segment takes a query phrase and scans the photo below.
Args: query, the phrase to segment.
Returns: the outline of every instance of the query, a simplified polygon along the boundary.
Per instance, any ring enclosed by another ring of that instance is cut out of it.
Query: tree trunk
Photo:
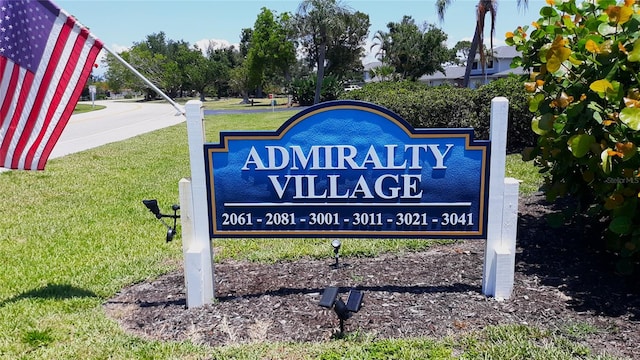
[[[327,48],[326,42],[320,45],[317,67],[317,77],[316,88],[314,98],[314,105],[319,103],[324,75],[324,67],[326,52],[326,46]]]
[[[242,93],[243,100],[242,100],[241,104],[248,104],[250,103],[249,99],[249,95],[247,90],[243,90]]]
[[[475,57],[478,51],[479,41],[480,40],[479,33],[480,30],[476,24],[476,29],[470,48],[467,60],[464,78],[463,81],[463,87],[469,87],[470,75]]]

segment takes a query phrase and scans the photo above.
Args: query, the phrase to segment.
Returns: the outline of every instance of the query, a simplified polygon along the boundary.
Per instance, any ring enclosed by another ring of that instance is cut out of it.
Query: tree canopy
[[[338,0],[303,0],[299,6],[295,21],[298,40],[302,51],[307,55],[310,64],[315,64],[317,73],[316,89],[313,103],[319,103],[323,79],[327,66],[327,59],[350,61],[347,55],[348,49],[353,49],[353,44],[363,45],[368,34],[369,22],[368,14],[354,13]],[[341,71],[336,63],[334,68],[337,72]],[[346,47],[345,51],[339,48]],[[361,54],[357,50],[355,54]]]
[[[341,91],[342,84],[364,81],[362,58],[365,54],[364,45],[369,34],[370,20],[367,14],[350,9],[339,0],[302,0],[296,14],[284,13],[278,15],[264,6],[257,16],[252,28],[243,29],[239,35],[239,47],[221,48],[212,42],[204,48],[167,38],[164,32],[152,33],[119,55],[170,97],[177,97],[199,95],[201,100],[208,96],[242,95],[245,101],[253,94],[260,96],[263,88],[273,91],[293,91],[291,85],[294,80],[310,80],[315,88],[314,103],[320,102],[325,76],[330,76],[332,92]],[[378,57],[386,64],[384,70],[377,73],[378,77],[388,80],[407,79],[415,81],[423,75],[442,70],[442,64],[454,61],[456,51],[447,49],[445,45],[447,35],[433,25],[425,24],[418,26],[411,16],[404,16],[400,22],[389,22],[387,31],[377,31],[374,39],[379,47]],[[156,97],[152,90],[112,56],[108,54],[105,61],[108,67],[105,77],[110,88],[116,92],[123,89],[146,92],[148,98]]]
[[[249,86],[260,87],[264,85],[265,79],[282,76],[286,79],[289,75],[289,71],[295,60],[295,46],[291,40],[290,21],[291,16],[287,13],[282,14],[277,17],[268,9],[263,7],[255,22],[251,35],[250,45],[248,47],[247,56],[249,76]]]
[[[401,22],[391,22],[387,24],[388,32],[379,31],[376,35],[376,39],[381,42],[379,53],[384,64],[394,67],[396,73],[403,79],[416,80],[425,74],[429,75],[439,71],[444,71],[442,64],[454,59],[455,53],[446,47],[447,35],[441,30],[430,24],[425,24],[420,28],[411,17],[405,15]]]

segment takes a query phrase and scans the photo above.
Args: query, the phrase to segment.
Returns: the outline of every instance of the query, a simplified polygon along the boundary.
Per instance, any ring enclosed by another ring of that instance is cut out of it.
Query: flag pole
[[[161,96],[171,104],[181,115],[186,116],[185,109],[174,101],[167,95],[158,88],[155,85],[132,66],[128,63],[120,56],[116,53],[103,44],[102,48],[115,57],[119,61],[128,69],[133,72],[136,76],[146,83],[149,87]]]

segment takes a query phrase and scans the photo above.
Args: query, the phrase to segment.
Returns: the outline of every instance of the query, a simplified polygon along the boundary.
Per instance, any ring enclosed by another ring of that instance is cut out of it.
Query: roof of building
[[[372,70],[370,69],[376,68],[382,65],[382,62],[376,61],[375,61],[363,65],[365,71]]]
[[[418,80],[423,81],[437,80],[452,79],[463,79],[465,72],[465,66],[451,66],[444,69],[445,73],[439,71],[435,73],[430,75],[425,75]]]
[[[497,58],[514,58],[521,55],[521,52],[517,51],[515,47],[511,46],[500,46],[494,48],[494,56]]]
[[[447,66],[444,73],[440,71],[430,75],[424,75],[419,80],[424,82],[442,80],[452,80],[463,79],[464,77],[466,66]],[[500,46],[494,48],[494,54],[496,58],[503,59],[511,59],[522,54],[513,47],[511,46]],[[486,76],[495,77],[505,77],[511,74],[523,75],[527,73],[522,67],[513,69],[509,69],[496,73],[488,75]],[[374,61],[366,64],[364,64],[364,70],[367,71],[382,65],[382,63],[378,61]],[[472,75],[472,77],[477,77],[477,75]]]
[[[505,77],[511,74],[520,75],[524,75],[529,73],[530,72],[524,70],[524,68],[520,67],[516,67],[518,68],[513,68],[505,70],[501,72],[496,73],[489,75],[492,77]]]

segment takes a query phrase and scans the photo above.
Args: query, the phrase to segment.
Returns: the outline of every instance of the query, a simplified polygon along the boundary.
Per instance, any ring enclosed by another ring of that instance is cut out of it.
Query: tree
[[[231,71],[242,63],[243,59],[239,51],[236,50],[234,46],[226,47],[228,48],[217,49],[210,45],[207,50],[207,59],[212,63],[213,81],[213,90],[219,97],[228,95],[230,90],[230,85]]]
[[[106,57],[102,60],[103,64],[107,67],[107,71],[105,73],[105,78],[109,89],[116,93],[120,93],[124,88],[128,87],[135,75],[115,58],[113,55],[107,52]],[[124,57],[128,57],[125,52],[118,54],[126,61],[128,60]]]
[[[416,80],[423,75],[443,71],[442,64],[452,60],[454,55],[445,45],[447,35],[441,30],[430,24],[426,24],[421,28],[417,26],[411,16],[404,16],[400,23],[391,22],[387,24],[388,33],[379,33],[379,37],[382,41],[382,59],[384,64],[394,67],[402,79]]]
[[[211,85],[215,81],[213,62],[204,57],[201,50],[197,46],[193,49],[188,49],[181,51],[180,62],[183,66],[181,72],[185,75],[185,80],[183,84],[183,88],[187,85],[189,90],[194,90],[198,92],[200,96],[200,101],[205,101],[206,91],[207,87]]]
[[[180,67],[176,62],[175,55],[177,53],[176,49],[182,46],[188,46],[188,43],[176,44],[171,41],[167,43],[164,33],[161,33],[148,35],[145,41],[134,44],[130,49],[119,54],[121,57],[142,74],[151,82],[170,96],[176,96],[178,91],[182,85],[183,79]],[[127,69],[116,61],[114,57],[107,56],[107,64],[110,66],[105,75],[108,82],[121,87],[127,87],[134,90],[145,91],[147,94],[147,98],[154,98],[156,93],[141,80],[136,77]],[[169,51],[171,43],[175,45],[173,51]]]
[[[386,81],[393,80],[394,76],[395,70],[393,66],[383,64],[374,68],[370,69],[370,75],[372,79],[374,78],[378,78],[382,81]]]
[[[236,67],[231,70],[230,79],[229,83],[232,89],[240,93],[243,98],[241,102],[243,104],[249,103],[249,97],[248,97],[250,86],[250,73],[247,62],[244,62],[241,66]]]
[[[454,60],[456,64],[462,64],[461,58],[460,60],[458,56],[462,56],[465,62],[467,60],[471,49],[471,41],[465,40],[461,40],[463,41],[458,41],[455,45],[453,49],[456,55],[456,59]]]
[[[118,54],[126,61],[160,89],[172,97],[182,96],[186,93],[197,91],[203,101],[207,93],[212,91],[218,94],[228,89],[229,72],[230,68],[240,63],[239,54],[233,47],[226,49],[216,49],[211,42],[205,50],[206,54],[197,46],[191,47],[188,42],[182,41],[167,40],[163,32],[148,35],[145,41],[135,43],[130,49]],[[105,61],[108,66],[105,76],[111,88],[116,91],[125,88],[147,92],[147,98],[154,98],[156,93],[112,56],[108,54]]]
[[[325,64],[327,49],[333,39],[343,33],[345,29],[344,18],[342,15],[348,12],[347,8],[338,0],[305,0],[299,5],[296,17],[296,23],[298,34],[305,50],[310,58],[315,59],[315,63],[317,68],[317,77],[316,88],[314,98],[314,104],[319,103],[322,86],[325,70]]]
[[[243,28],[241,31],[239,48],[241,56],[244,58],[246,58],[248,54],[251,43],[253,29],[249,28]]]
[[[343,17],[344,29],[342,33],[333,38],[327,49],[326,60],[326,73],[343,80],[350,79],[362,79],[363,68],[361,59],[364,55],[364,50],[363,46],[368,35],[370,26],[369,15],[357,11],[353,13],[345,13],[341,15]]]
[[[260,88],[263,84],[266,78],[275,78],[274,74],[283,75],[288,75],[289,69],[295,61],[295,49],[294,45],[289,38],[289,32],[286,27],[291,15],[285,13],[275,18],[272,12],[268,9],[263,7],[255,22],[247,55],[248,68],[250,75],[251,84]]]
[[[472,66],[479,48],[484,48],[484,43],[485,19],[488,12],[491,17],[490,42],[491,53],[493,53],[493,37],[495,33],[495,21],[497,13],[497,0],[480,0],[476,6],[476,25],[473,40],[472,40],[468,56],[463,83],[463,86],[467,87],[469,83],[470,74]],[[436,7],[440,20],[443,22],[446,9],[453,0],[436,0]],[[484,52],[480,51],[480,60],[483,72],[485,67],[485,56]],[[519,8],[523,3],[526,7],[528,3],[528,0],[516,0]]]
[[[370,48],[371,52],[374,48],[378,49],[375,56],[379,61],[384,63],[385,59],[385,51],[384,49],[388,47],[388,42],[390,41],[388,33],[382,30],[378,30],[375,34],[373,38],[373,43]]]

